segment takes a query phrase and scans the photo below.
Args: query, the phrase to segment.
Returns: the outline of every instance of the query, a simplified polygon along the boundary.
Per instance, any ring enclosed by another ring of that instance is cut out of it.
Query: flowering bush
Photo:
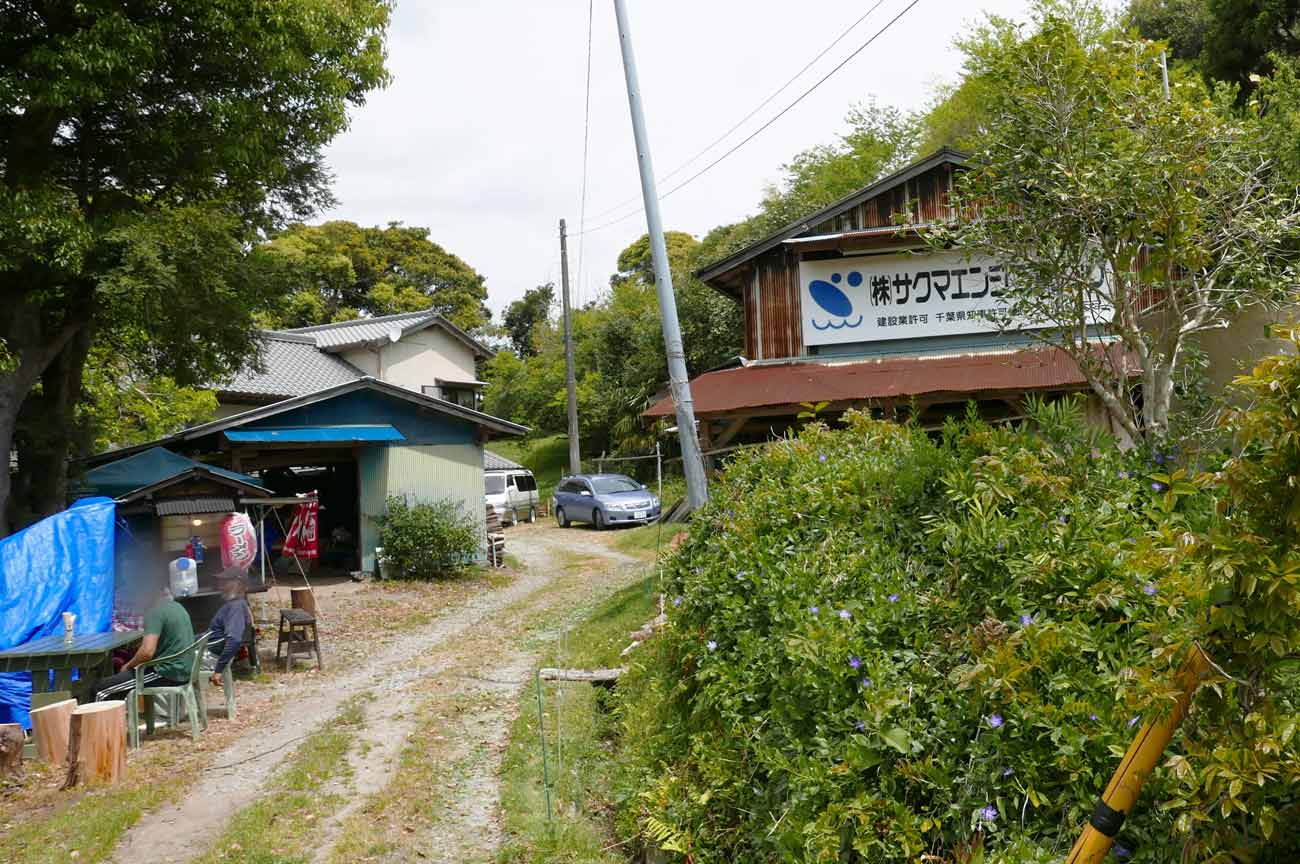
[[[419,501],[411,505],[404,497],[394,496],[387,500],[386,513],[380,523],[380,544],[393,571],[405,578],[428,579],[460,569],[473,562],[483,543],[480,525],[466,515],[460,503],[449,500]]]
[[[1296,654],[1298,610],[1290,575],[1283,604],[1214,608],[1216,584],[1259,561],[1214,548],[1251,509],[1215,515],[1225,480],[1242,472],[1230,462],[1222,475],[1193,476],[1172,453],[1123,453],[1086,426],[1076,404],[1034,406],[1032,432],[989,427],[975,420],[950,425],[938,436],[857,415],[839,432],[818,426],[737,459],[685,542],[665,564],[670,623],[656,653],[621,686],[627,783],[621,826],[690,861],[1050,861],[1066,852],[1142,720],[1167,711],[1175,694],[1175,671],[1193,640],[1203,644],[1226,675],[1207,686],[1126,824],[1115,853],[1146,863],[1197,860],[1254,846],[1255,861],[1291,861],[1280,830],[1283,808],[1294,810],[1296,689],[1280,671],[1256,680],[1245,703],[1227,675],[1252,675],[1252,629],[1269,620],[1268,663]],[[1231,755],[1216,754],[1215,741],[1229,743]],[[1300,466],[1300,434],[1289,443]]]

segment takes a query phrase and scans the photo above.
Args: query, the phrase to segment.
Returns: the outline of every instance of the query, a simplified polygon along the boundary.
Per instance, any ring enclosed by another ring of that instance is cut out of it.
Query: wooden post
[[[308,587],[296,587],[291,589],[291,604],[292,608],[304,610],[314,617],[316,616],[316,603],[313,591]]]
[[[18,724],[0,724],[0,778],[7,777],[21,777],[23,773],[23,753],[25,738],[23,727]]]
[[[31,710],[32,731],[38,754],[40,759],[50,765],[66,764],[69,739],[70,718],[77,705],[76,699],[68,699]]]
[[[84,704],[71,713],[66,765],[67,773],[62,789],[70,789],[82,782],[101,781],[113,785],[126,777],[126,702],[118,700]]]

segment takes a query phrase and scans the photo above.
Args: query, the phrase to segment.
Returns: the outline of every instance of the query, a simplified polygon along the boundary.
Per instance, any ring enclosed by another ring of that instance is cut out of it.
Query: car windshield
[[[640,484],[630,478],[621,476],[593,478],[591,482],[597,494],[608,494],[640,490]]]
[[[485,484],[486,494],[500,494],[504,492],[504,478],[500,476],[485,476]]]

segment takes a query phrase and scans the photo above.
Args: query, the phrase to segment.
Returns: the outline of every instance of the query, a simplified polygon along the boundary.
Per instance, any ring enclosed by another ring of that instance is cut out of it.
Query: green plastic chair
[[[140,698],[145,698],[146,723],[147,733],[153,735],[155,725],[153,697],[158,696],[169,700],[169,720],[173,726],[179,717],[177,709],[182,703],[189,718],[192,739],[197,740],[201,730],[207,728],[207,715],[202,683],[201,661],[208,641],[208,633],[204,632],[188,647],[174,654],[152,660],[135,668],[135,687],[127,702],[127,716],[128,734],[131,747],[139,748],[139,735],[138,704]],[[146,668],[177,658],[185,658],[191,670],[188,683],[181,685],[162,685],[144,686],[143,677]]]

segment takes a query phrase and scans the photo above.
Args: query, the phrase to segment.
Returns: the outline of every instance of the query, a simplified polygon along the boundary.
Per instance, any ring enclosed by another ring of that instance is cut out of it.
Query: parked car
[[[569,527],[573,521],[589,522],[598,530],[616,524],[645,524],[659,518],[661,507],[659,499],[647,490],[646,486],[631,478],[621,474],[594,474],[590,475],[574,475],[564,478],[555,490],[553,506],[557,522],[561,527]]]
[[[535,522],[540,502],[537,483],[533,473],[527,469],[485,470],[485,485],[486,501],[497,513],[503,524],[518,524],[522,516],[529,523]]]

